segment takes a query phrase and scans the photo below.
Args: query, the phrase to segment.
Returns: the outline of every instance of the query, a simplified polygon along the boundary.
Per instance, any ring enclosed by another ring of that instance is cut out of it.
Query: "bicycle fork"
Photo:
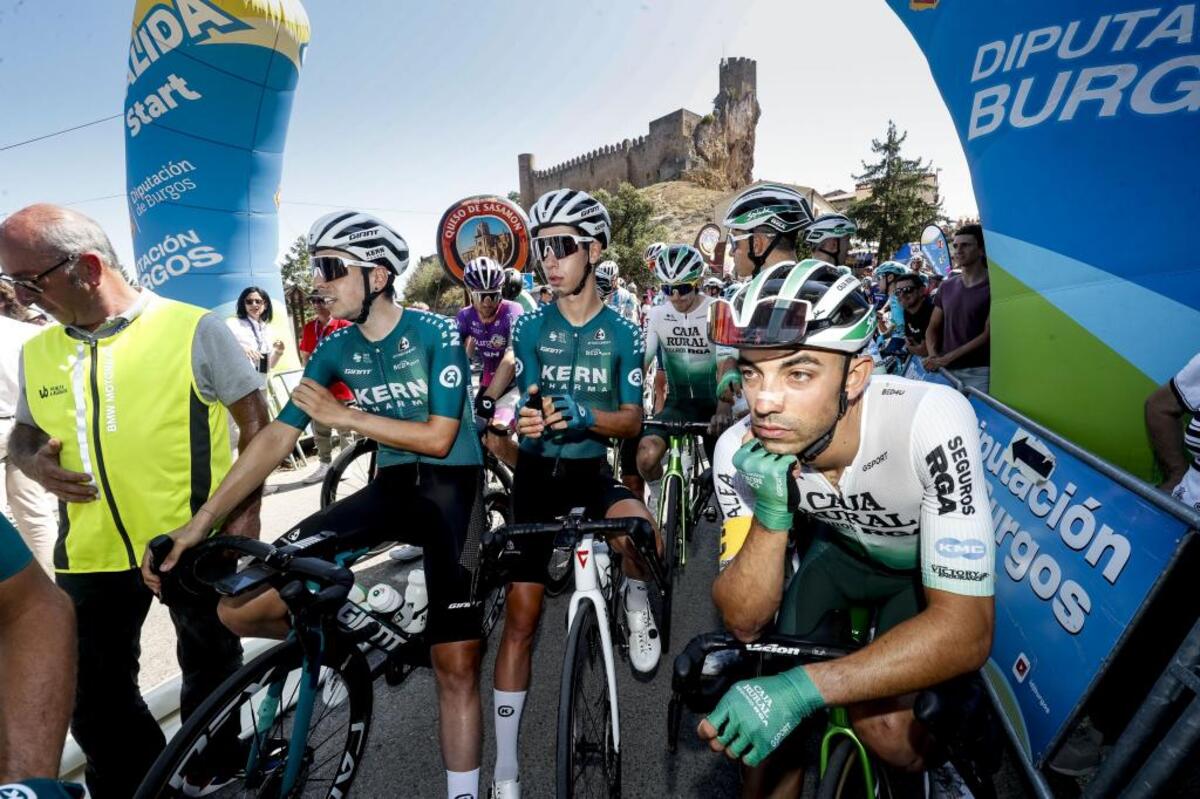
[[[605,597],[602,589],[620,590],[615,584],[616,577],[609,572],[610,559],[608,543],[604,541],[597,542],[592,534],[585,534],[575,546],[574,557],[575,590],[571,598],[568,611],[567,628],[569,634],[581,602],[591,602],[596,613],[600,632],[611,714],[612,737],[616,751],[620,752],[620,730],[613,644]],[[602,564],[607,577],[607,582],[600,577]]]

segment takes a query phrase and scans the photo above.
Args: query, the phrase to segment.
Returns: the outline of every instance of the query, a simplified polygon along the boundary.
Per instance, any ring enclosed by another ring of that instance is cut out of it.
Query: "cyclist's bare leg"
[[[848,708],[853,728],[864,744],[882,760],[893,767],[911,772],[918,772],[924,769],[924,758],[930,746],[930,738],[924,727],[915,718],[912,710],[916,694],[908,694],[903,696],[856,704]]]
[[[512,692],[527,691],[530,682],[532,651],[541,613],[545,587],[538,583],[511,583],[507,590],[505,606],[505,622],[502,638],[495,665],[494,686],[496,690]]]
[[[652,482],[661,479],[663,473],[662,460],[667,448],[667,443],[662,437],[647,433],[640,441],[638,446],[637,457],[638,470],[644,480]]]
[[[740,794],[741,799],[789,799],[800,796],[803,787],[804,769],[793,764],[803,762],[803,751],[804,735],[789,735],[775,751],[758,766],[753,768],[744,765],[740,767],[742,782]]]
[[[622,571],[630,578],[645,581],[650,579],[649,572],[626,535],[609,539],[610,546],[622,555]],[[661,558],[663,551],[663,543],[654,517],[641,501],[634,499],[626,499],[615,503],[607,511],[606,518],[617,518],[638,517],[643,518],[650,522],[654,530],[656,549]]]
[[[217,610],[219,620],[232,632],[241,638],[254,637],[281,640],[286,638],[291,629],[288,619],[288,609],[276,589],[265,587],[241,596],[220,599]]]
[[[511,436],[498,433],[489,427],[484,436],[484,446],[503,463],[511,469],[515,469],[517,457],[518,447],[516,440]]]
[[[439,701],[439,725],[441,749],[446,770],[464,773],[479,768],[481,759],[482,714],[479,685],[482,644],[476,640],[437,644],[431,647],[431,659],[436,681]]]

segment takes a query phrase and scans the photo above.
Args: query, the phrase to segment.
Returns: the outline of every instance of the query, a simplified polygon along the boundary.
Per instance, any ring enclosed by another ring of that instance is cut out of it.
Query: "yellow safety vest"
[[[60,461],[64,468],[93,475],[99,498],[89,503],[66,503],[53,556],[56,571],[70,573],[126,571],[139,565],[149,539],[185,524],[216,488],[232,464],[227,411],[220,402],[206,402],[197,389],[192,368],[192,340],[205,309],[152,295],[143,311],[114,335],[91,342],[72,338],[62,326],[54,325],[25,343],[23,350],[25,395],[37,427],[62,442]]]

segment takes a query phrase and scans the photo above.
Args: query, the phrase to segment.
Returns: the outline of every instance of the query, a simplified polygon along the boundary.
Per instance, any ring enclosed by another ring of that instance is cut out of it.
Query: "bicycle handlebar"
[[[506,541],[513,537],[541,535],[555,535],[555,548],[573,548],[583,535],[589,534],[607,540],[614,537],[627,536],[646,565],[660,592],[665,592],[665,571],[657,552],[653,529],[649,521],[640,517],[626,517],[598,520],[585,520],[577,510],[553,522],[509,524],[484,533],[481,542],[484,555],[494,560],[502,556]]]
[[[709,422],[701,422],[662,420],[651,418],[643,421],[643,428],[656,428],[668,433],[678,435],[705,434],[709,433]]]

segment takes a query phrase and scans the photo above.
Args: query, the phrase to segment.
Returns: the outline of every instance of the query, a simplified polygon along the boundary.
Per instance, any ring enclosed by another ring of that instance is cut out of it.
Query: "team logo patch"
[[[607,337],[605,331],[602,329],[598,329],[595,334],[593,340],[596,342],[601,342],[605,341]]]
[[[451,365],[444,368],[439,376],[439,383],[446,388],[457,388],[462,382],[462,373],[459,366]]]
[[[642,383],[642,372],[640,368],[636,368],[628,372],[627,379],[630,384],[636,386],[640,386]]]
[[[397,350],[399,353],[403,353],[409,350],[411,347],[410,341],[406,337],[402,337],[399,341],[397,346]]]
[[[37,794],[32,790],[26,786],[15,784],[7,784],[5,785],[0,785],[0,796],[3,799],[37,799]]]

